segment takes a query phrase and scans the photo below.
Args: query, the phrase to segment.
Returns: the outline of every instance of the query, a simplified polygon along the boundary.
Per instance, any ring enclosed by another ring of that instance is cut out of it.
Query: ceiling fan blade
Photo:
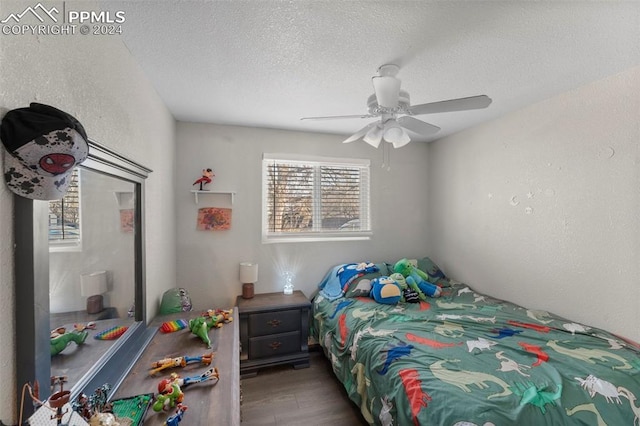
[[[380,76],[378,77],[373,77],[372,81],[378,105],[387,108],[397,108],[401,81],[393,76]]]
[[[491,104],[492,99],[485,95],[479,95],[470,97],[454,99],[411,106],[408,108],[408,112],[413,115],[448,112],[487,108]]]
[[[415,133],[423,135],[429,135],[434,134],[440,130],[440,127],[422,121],[410,116],[404,116],[397,119],[397,122],[403,127]]]
[[[329,116],[307,117],[303,117],[299,120],[320,120],[341,119],[366,118],[371,118],[376,117],[375,115],[365,114],[362,114],[358,115],[351,115],[333,116]]]
[[[348,143],[353,142],[357,140],[366,135],[369,131],[371,129],[378,124],[377,122],[373,122],[364,127],[342,142],[344,143]]]

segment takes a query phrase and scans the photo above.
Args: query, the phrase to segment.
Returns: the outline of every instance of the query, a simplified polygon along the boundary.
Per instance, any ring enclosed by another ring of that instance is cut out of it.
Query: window
[[[49,246],[51,251],[58,251],[77,250],[81,248],[80,208],[80,190],[79,175],[80,171],[76,167],[71,176],[71,182],[63,199],[57,200],[49,201]]]
[[[263,242],[306,241],[367,239],[371,236],[369,190],[369,160],[327,158],[280,154],[263,154]]]

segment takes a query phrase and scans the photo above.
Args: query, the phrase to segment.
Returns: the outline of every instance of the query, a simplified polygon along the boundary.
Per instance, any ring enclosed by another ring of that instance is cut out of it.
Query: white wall
[[[498,120],[431,144],[429,152],[429,187],[431,203],[429,207],[429,235],[433,257],[449,275],[484,292],[534,308],[547,310],[586,324],[601,327],[640,342],[640,223],[638,219],[640,208],[640,66],[577,89],[508,115]]]
[[[175,164],[174,129],[175,122],[118,36],[84,36],[78,35],[26,36],[0,36],[0,116],[10,109],[27,106],[33,101],[51,104],[74,115],[84,126],[91,138],[154,170],[147,181],[146,204],[147,211],[146,246],[147,293],[149,316],[155,315],[160,294],[166,289],[175,286],[175,204],[174,200]],[[14,324],[13,223],[12,195],[3,183],[0,188],[0,271],[2,296],[0,300],[0,324]],[[7,389],[15,389],[14,331],[12,327],[0,327],[0,380]],[[16,410],[18,396],[4,396],[0,401],[0,418],[4,423],[15,424],[18,420]],[[26,3],[2,2],[0,6],[0,17],[23,10]],[[90,9],[94,3],[84,1],[81,7]]]
[[[259,277],[256,293],[282,291],[279,269],[287,265],[299,270],[293,283],[309,297],[331,266],[344,262],[377,261],[394,261],[403,256],[423,256],[427,254],[426,224],[427,144],[413,143],[399,150],[390,149],[391,171],[381,169],[383,149],[376,150],[363,142],[341,144],[345,137],[265,129],[178,122],[177,127],[178,161],[176,202],[178,207],[178,285],[187,289],[195,306],[202,309],[231,307],[242,288],[239,279],[239,261],[250,261],[259,263]],[[374,237],[369,241],[261,244],[261,160],[263,153],[300,153],[323,156],[372,159],[371,189]],[[231,207],[228,196],[202,195],[197,206],[190,191],[203,168],[211,167],[216,175],[208,189],[236,191],[231,230],[212,232],[195,230],[198,207]]]

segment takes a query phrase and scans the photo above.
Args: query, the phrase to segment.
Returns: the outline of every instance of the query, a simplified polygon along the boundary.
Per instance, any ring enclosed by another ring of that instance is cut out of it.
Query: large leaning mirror
[[[15,213],[16,337],[17,383],[19,391],[25,383],[39,382],[41,400],[60,389],[50,386],[52,376],[65,377],[64,388],[71,391],[71,400],[82,392],[91,392],[104,383],[116,387],[123,378],[131,361],[144,348],[153,334],[145,325],[144,224],[144,182],[150,170],[90,140],[89,158],[74,171],[74,180],[64,200],[50,202],[29,200],[18,196],[14,197]]]

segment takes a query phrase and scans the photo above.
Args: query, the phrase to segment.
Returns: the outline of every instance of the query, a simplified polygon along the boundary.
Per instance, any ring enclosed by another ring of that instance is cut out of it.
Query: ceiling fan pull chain
[[[387,150],[387,169],[386,169],[389,173],[391,170],[391,161],[390,156],[391,152],[390,145],[389,143],[386,143],[384,148]]]

